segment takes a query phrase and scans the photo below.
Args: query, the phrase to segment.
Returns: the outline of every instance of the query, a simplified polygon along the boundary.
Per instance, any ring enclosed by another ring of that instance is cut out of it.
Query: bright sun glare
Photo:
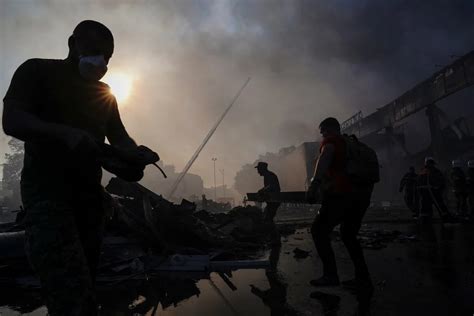
[[[111,72],[113,73],[107,73],[103,80],[106,83],[111,87],[111,92],[115,97],[119,105],[120,106],[124,106],[127,100],[130,95],[132,88],[133,81],[131,77],[124,73],[117,73]]]

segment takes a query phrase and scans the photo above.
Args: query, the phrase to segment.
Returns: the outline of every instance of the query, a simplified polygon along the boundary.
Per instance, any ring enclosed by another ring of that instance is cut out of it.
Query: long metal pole
[[[198,148],[185,167],[177,179],[169,193],[167,198],[170,199],[172,198],[178,186],[197,158],[202,150],[205,146],[216,130],[221,122],[234,104],[240,95],[251,79],[250,76],[245,82],[236,95],[230,104],[226,109],[214,126],[211,129],[200,146]]]
[[[212,158],[214,166],[214,201],[217,201],[217,197],[216,180],[216,170],[215,165],[217,158]]]
[[[225,197],[225,182],[224,169],[221,169],[220,171],[222,174],[222,180],[223,194],[224,199]]]

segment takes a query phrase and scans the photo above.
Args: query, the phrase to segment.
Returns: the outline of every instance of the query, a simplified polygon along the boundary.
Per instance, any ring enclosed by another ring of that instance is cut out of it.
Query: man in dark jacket
[[[264,178],[264,187],[257,192],[262,194],[269,193],[278,193],[281,191],[279,181],[277,175],[269,170],[268,169],[268,164],[265,162],[259,162],[256,167],[258,174]],[[275,202],[267,202],[264,211],[264,221],[267,222],[272,223],[278,209],[281,203]]]
[[[312,200],[318,191],[322,196],[321,207],[314,221],[311,231],[316,248],[323,264],[323,275],[319,278],[309,282],[314,286],[335,286],[340,284],[335,257],[331,244],[331,233],[336,225],[340,224],[341,236],[355,267],[355,280],[351,280],[358,290],[358,295],[365,295],[364,301],[367,302],[373,291],[373,287],[363,252],[357,237],[363,217],[370,204],[373,184],[354,184],[346,173],[347,147],[344,139],[340,131],[340,123],[334,118],[327,118],[321,122],[319,127],[322,138],[319,155],[317,161],[314,175],[307,193],[308,197]]]

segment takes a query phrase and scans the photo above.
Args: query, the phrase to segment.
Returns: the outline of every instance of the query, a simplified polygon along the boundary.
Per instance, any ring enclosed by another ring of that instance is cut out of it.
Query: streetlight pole
[[[224,169],[220,169],[220,171],[222,175],[222,180],[223,192],[223,196],[225,199],[225,182]]]
[[[213,157],[212,159],[214,168],[214,198],[215,202],[217,200],[217,196],[216,181],[216,170],[215,165],[217,158]]]

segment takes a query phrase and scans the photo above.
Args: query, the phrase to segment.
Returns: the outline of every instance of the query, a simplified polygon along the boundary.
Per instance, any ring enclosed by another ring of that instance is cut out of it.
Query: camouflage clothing
[[[49,314],[53,316],[64,315],[92,316],[97,314],[94,287],[94,280],[100,252],[100,245],[104,219],[104,212],[100,201],[96,200],[78,201],[74,206],[48,200],[44,200],[28,207],[26,211],[26,252],[31,265],[36,272],[40,279]]]

